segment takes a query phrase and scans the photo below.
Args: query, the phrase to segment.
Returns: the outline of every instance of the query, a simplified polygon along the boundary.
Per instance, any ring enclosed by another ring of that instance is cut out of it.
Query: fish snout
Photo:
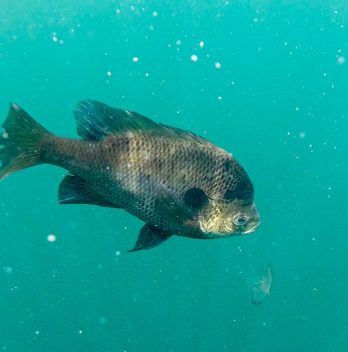
[[[242,234],[249,234],[253,232],[259,227],[260,223],[260,215],[254,203],[251,207],[250,212],[251,215],[250,216],[249,221],[244,230],[243,232],[242,230]]]

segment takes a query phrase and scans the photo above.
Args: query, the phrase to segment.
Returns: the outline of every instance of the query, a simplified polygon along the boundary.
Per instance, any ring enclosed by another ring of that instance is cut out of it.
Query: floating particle
[[[157,17],[158,16],[158,12],[157,11],[153,11],[152,16]]]
[[[194,54],[192,55],[191,56],[191,61],[196,62],[198,61],[198,56]]]
[[[59,44],[63,45],[64,43],[64,42],[61,38],[59,41]]]
[[[220,102],[222,100],[222,96],[218,96],[217,98]]]
[[[341,65],[345,63],[346,60],[345,57],[341,56],[339,56],[337,60],[337,63]]]
[[[4,139],[8,139],[9,136],[7,132],[3,132],[2,134],[2,138]]]
[[[179,46],[180,46],[182,42],[181,41],[179,38],[177,41],[176,39],[176,45]]]
[[[118,249],[115,253],[116,256],[120,256],[121,254],[121,253]]]
[[[121,12],[121,10],[120,9],[116,9],[115,12],[118,16]]]
[[[55,235],[51,233],[52,234],[50,234],[47,236],[47,240],[50,242],[55,242],[56,240],[56,236]]]
[[[272,285],[272,272],[271,265],[268,265],[264,270],[263,274],[256,280],[252,286],[251,298],[253,304],[258,305],[262,304],[264,301],[270,294],[271,289]]]
[[[199,45],[201,49],[202,48],[203,48],[205,44],[203,41],[200,41]]]
[[[55,43],[56,41],[57,43],[58,39],[56,32],[53,32],[52,35],[52,39]]]
[[[299,137],[303,139],[303,137],[304,139],[306,135],[305,132],[303,132],[303,131],[299,133]]]
[[[138,62],[139,60],[139,58],[137,57],[133,57],[132,61],[134,62]]]
[[[9,274],[11,274],[13,271],[12,267],[8,266],[4,266],[3,269],[4,273]]]
[[[216,69],[220,69],[221,67],[221,63],[219,62],[215,62],[215,64],[214,64]]]
[[[112,72],[111,71],[107,71],[106,75],[107,73],[107,76],[111,77],[109,76],[112,76]]]
[[[149,73],[147,72],[143,75],[145,75],[145,77],[149,77]]]

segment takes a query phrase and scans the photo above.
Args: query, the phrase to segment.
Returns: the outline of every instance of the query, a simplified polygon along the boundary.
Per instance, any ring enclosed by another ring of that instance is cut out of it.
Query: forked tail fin
[[[51,134],[46,129],[39,124],[31,117],[22,108],[17,105],[12,103],[9,110],[8,115],[2,126],[4,130],[0,135],[0,180],[16,171],[39,164],[43,138]]]

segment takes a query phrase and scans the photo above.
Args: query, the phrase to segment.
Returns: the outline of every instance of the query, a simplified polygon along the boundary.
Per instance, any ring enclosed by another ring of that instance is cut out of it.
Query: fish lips
[[[259,227],[260,223],[260,221],[258,221],[254,226],[245,231],[242,231],[241,234],[249,234],[253,232]]]
[[[249,234],[253,232],[259,227],[260,223],[260,216],[257,210],[255,205],[253,205],[253,207],[255,214],[254,214],[252,219],[252,223],[251,227],[250,224],[247,229],[243,231],[244,230],[241,230],[241,234]]]

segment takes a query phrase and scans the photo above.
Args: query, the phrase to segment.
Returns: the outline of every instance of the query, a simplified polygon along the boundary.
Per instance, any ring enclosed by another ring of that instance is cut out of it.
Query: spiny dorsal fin
[[[77,109],[74,113],[77,123],[77,129],[78,133],[83,139],[92,140],[100,140],[110,134],[131,131],[140,131],[151,130],[155,131],[159,128],[158,124],[144,116],[134,112],[130,112],[126,110],[118,109],[110,107],[107,105],[96,101],[88,100],[84,100],[79,103]]]
[[[210,142],[205,139],[190,132],[176,128],[170,127],[156,122],[140,114],[131,111],[114,108],[100,102],[89,100],[85,100],[78,103],[77,108],[74,113],[77,124],[77,132],[83,139],[97,141],[102,139],[111,134],[130,132],[138,132],[161,136],[165,136],[193,141],[201,144],[213,146]]]

